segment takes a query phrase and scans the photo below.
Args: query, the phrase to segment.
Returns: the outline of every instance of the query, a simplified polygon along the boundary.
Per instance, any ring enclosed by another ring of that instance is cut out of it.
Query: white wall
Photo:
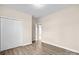
[[[12,9],[5,7],[0,7],[0,16],[12,18],[18,20],[20,20],[24,21],[24,25],[23,23],[24,29],[24,34],[23,37],[24,35],[23,40],[23,45],[31,44],[32,42],[32,15],[21,12],[14,9]]]
[[[79,52],[79,6],[71,6],[55,13],[53,13],[47,16],[40,19],[39,20],[39,21],[42,25],[42,41],[46,43],[54,45],[65,48],[66,49],[68,49],[72,51]]]

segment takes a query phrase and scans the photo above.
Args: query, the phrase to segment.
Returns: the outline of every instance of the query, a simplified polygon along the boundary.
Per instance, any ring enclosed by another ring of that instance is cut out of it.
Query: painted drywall
[[[58,46],[63,48],[68,49],[72,51],[78,52],[79,54],[79,6],[69,6],[69,7],[57,12],[53,14],[53,13],[47,16],[40,19],[39,18],[39,23],[42,24],[42,41],[46,43]]]
[[[24,25],[23,23],[24,27],[24,32],[23,35],[24,33],[23,37],[24,35],[23,40],[23,45],[31,44],[32,42],[32,15],[21,12],[17,10],[12,9],[4,7],[0,7],[0,16],[12,18],[16,20],[20,20],[24,21]]]

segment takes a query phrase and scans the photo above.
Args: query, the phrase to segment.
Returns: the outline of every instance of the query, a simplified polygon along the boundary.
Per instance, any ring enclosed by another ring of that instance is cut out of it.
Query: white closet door
[[[1,38],[2,36],[1,41],[1,51],[4,50],[12,48],[19,46],[21,46],[23,42],[23,21],[19,21],[8,19],[1,18]]]
[[[1,18],[0,20],[0,52],[1,50]]]

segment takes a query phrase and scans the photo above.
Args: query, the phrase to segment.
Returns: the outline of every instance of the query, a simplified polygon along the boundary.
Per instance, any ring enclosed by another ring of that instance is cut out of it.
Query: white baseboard
[[[33,43],[32,42],[30,43],[22,44],[21,46],[29,45]]]
[[[43,41],[42,42],[52,45],[62,48],[69,50],[73,52],[79,53],[79,51],[72,49],[65,47],[55,44],[51,43],[53,44]]]
[[[6,49],[0,49],[0,52],[6,50],[18,47],[28,45],[33,44],[31,42],[29,43],[23,44],[13,47]]]

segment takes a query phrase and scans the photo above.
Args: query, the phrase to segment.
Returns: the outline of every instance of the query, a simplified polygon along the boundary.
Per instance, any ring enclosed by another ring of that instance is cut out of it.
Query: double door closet
[[[23,45],[24,35],[24,21],[11,18],[5,17],[0,17],[0,51],[6,50],[12,48],[16,47],[21,46]]]

